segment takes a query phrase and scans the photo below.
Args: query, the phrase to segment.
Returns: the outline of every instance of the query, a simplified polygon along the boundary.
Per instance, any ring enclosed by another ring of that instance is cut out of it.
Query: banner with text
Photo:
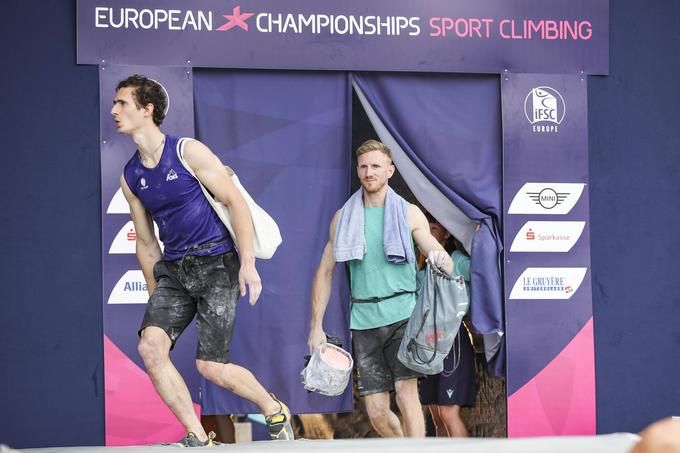
[[[118,81],[138,72],[160,82],[168,93],[169,107],[163,126],[181,136],[194,136],[192,78],[191,70],[183,67],[116,66],[102,65],[100,69],[100,116],[102,211],[102,256],[105,374],[105,417],[107,445],[138,445],[172,441],[182,437],[187,433],[157,394],[151,383],[137,350],[138,334],[148,299],[147,287],[135,255],[136,234],[130,217],[129,208],[120,188],[119,180],[124,166],[136,151],[136,146],[129,135],[118,134],[110,112]],[[195,327],[190,325],[171,353],[172,360],[185,380],[195,402],[199,401],[199,376],[194,365],[195,351]]]
[[[595,377],[590,264],[589,211],[587,186],[588,174],[587,82],[585,77],[529,74],[503,74],[502,79],[502,107],[504,155],[504,202],[505,284],[507,341],[508,436],[512,437],[595,434]]]
[[[78,64],[137,64],[235,68],[389,71],[496,73],[535,73],[608,74],[608,0],[564,0],[547,2],[540,0],[453,2],[446,0],[425,0],[417,2],[378,0],[347,0],[343,2],[328,0],[299,0],[291,3],[269,0],[248,0],[244,2],[164,0],[151,4],[143,0],[129,0],[123,4],[110,0],[78,0],[77,12]]]

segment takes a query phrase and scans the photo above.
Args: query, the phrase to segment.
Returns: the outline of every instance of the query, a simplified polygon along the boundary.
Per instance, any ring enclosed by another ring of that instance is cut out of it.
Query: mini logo
[[[144,177],[140,178],[141,190],[144,190],[148,188],[146,181]]]
[[[570,299],[580,286],[584,278],[587,271],[587,267],[577,268],[535,268],[529,267],[522,273],[516,281],[512,289],[509,299],[558,299],[563,300]]]
[[[515,195],[508,210],[508,214],[553,214],[557,215],[568,214],[578,201],[586,184],[578,183],[525,183],[519,191]]]
[[[446,392],[448,396],[449,400],[451,398],[454,392],[452,389],[447,389]]]
[[[177,173],[172,169],[170,169],[167,175],[166,180],[167,181],[171,181],[177,179],[178,177]]]
[[[569,252],[581,236],[585,226],[585,221],[530,221],[525,223],[516,235],[510,248],[510,252]]]
[[[548,187],[543,189],[539,192],[527,192],[531,199],[537,204],[546,209],[551,209],[563,202],[569,194],[568,192],[558,193],[552,187]]]
[[[525,115],[527,119],[532,126],[534,132],[557,132],[559,126],[562,122],[564,118],[566,110],[566,105],[562,96],[558,91],[550,87],[545,86],[541,86],[532,89],[527,95],[525,99],[524,106]]]

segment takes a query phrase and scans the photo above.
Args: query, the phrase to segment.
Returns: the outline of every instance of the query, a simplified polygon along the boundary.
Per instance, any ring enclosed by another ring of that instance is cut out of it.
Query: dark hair
[[[461,242],[451,234],[446,240],[443,246],[450,255],[455,250],[457,250],[464,254],[464,255],[469,256],[467,252]],[[429,223],[436,223],[441,224],[433,215],[426,211],[425,213],[424,213]]]
[[[134,88],[133,95],[137,108],[142,108],[150,103],[154,106],[153,113],[153,120],[156,125],[160,126],[164,120],[168,103],[167,95],[165,89],[157,82],[143,75],[135,74],[119,82],[116,88],[116,92],[122,88],[130,87]]]

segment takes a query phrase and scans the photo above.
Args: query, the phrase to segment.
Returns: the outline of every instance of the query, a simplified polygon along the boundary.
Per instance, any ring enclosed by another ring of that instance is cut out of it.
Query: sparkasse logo
[[[109,249],[109,254],[136,254],[136,241],[137,237],[133,222],[129,220],[118,232],[113,240]],[[158,237],[159,233],[157,224],[154,221],[154,232],[162,251],[164,246]]]
[[[510,252],[569,252],[581,236],[585,226],[585,221],[529,221],[524,224],[517,233],[510,248]]]
[[[565,116],[566,110],[566,104],[561,94],[553,88],[546,86],[541,86],[532,89],[526,96],[524,104],[524,111],[527,119],[532,126],[533,132],[545,133],[544,132],[556,133]]]

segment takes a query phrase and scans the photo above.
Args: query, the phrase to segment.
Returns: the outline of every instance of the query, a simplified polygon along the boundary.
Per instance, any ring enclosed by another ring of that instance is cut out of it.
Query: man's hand
[[[312,355],[315,349],[320,345],[322,346],[322,351],[324,351],[326,347],[326,335],[323,329],[314,329],[310,331],[308,340],[309,354]]]
[[[428,261],[434,266],[443,272],[450,274],[453,272],[453,262],[451,258],[448,253],[444,250],[432,250],[428,255]]]
[[[262,290],[261,280],[254,263],[244,264],[242,263],[239,273],[239,287],[241,296],[246,295],[246,285],[248,286],[249,294],[249,302],[252,306],[256,303]]]

